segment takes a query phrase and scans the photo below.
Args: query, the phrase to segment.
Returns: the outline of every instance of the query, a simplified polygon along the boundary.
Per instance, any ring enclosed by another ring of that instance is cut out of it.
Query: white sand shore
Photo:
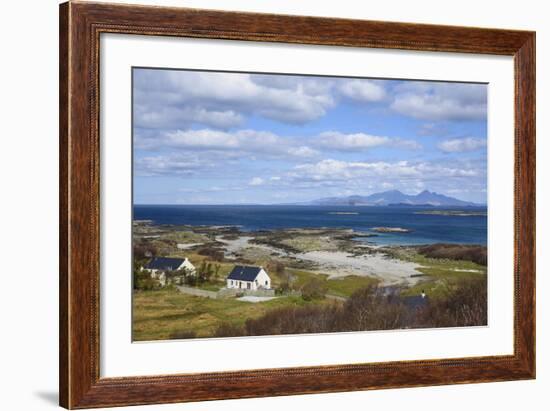
[[[252,244],[248,243],[254,238],[249,236],[242,236],[232,240],[224,239],[220,236],[216,237],[216,241],[223,243],[225,246],[225,254],[226,258],[235,258],[235,254],[241,253],[244,249],[249,248],[256,248],[261,249],[267,251],[271,254],[275,254],[283,256],[290,256],[290,254],[283,250],[270,246],[262,244]]]
[[[330,273],[329,278],[337,278],[351,275],[366,276],[379,278],[384,286],[403,284],[411,285],[417,282],[419,278],[410,276],[421,274],[417,269],[421,266],[415,263],[403,261],[387,257],[380,253],[356,256],[345,252],[315,251],[295,255],[296,258],[317,263],[320,267],[321,271]]]
[[[378,253],[362,255],[354,255],[341,251],[314,251],[302,253],[290,253],[272,246],[248,243],[254,238],[249,236],[242,236],[232,240],[224,239],[220,236],[215,239],[224,244],[226,258],[233,258],[247,248],[259,248],[283,256],[311,262],[317,265],[313,272],[330,274],[329,278],[339,278],[351,275],[372,277],[380,279],[383,286],[394,285],[411,285],[417,283],[421,278],[410,276],[421,274],[417,269],[420,265],[415,263],[402,261],[388,257],[382,253]],[[370,247],[374,249],[379,247]]]
[[[250,296],[245,296],[243,297],[237,298],[238,301],[248,302],[252,303],[256,303],[268,301],[272,300],[279,297],[270,297]]]
[[[203,244],[205,243],[178,243],[177,246],[178,249],[183,250],[189,249]]]
[[[230,258],[234,258],[235,254],[241,250],[249,246],[248,243],[253,237],[242,236],[235,239],[227,240],[229,239],[223,239],[222,236],[218,236],[214,239],[219,242],[225,244],[225,256]]]

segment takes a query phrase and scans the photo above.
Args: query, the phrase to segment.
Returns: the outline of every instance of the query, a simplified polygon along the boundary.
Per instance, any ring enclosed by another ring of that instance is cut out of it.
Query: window
[[[268,285],[268,281],[266,279],[265,283],[266,287]]]
[[[251,288],[251,284],[249,281],[247,284],[247,289],[250,289]]]

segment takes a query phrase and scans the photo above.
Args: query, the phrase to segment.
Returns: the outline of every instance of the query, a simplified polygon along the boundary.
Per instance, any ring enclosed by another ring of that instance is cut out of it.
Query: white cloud
[[[263,160],[284,159],[288,161],[295,161],[303,159],[319,158],[323,153],[338,152],[354,152],[368,150],[379,147],[383,147],[413,150],[421,148],[420,144],[413,140],[370,135],[365,133],[358,133],[346,134],[336,131],[328,131],[312,137],[282,137],[272,132],[247,129],[232,131],[225,131],[213,129],[195,129],[168,131],[158,134],[149,130],[141,130],[135,134],[135,147],[144,150],[160,152],[175,151],[203,157],[210,161],[216,161],[220,163],[226,161],[236,161],[245,157],[252,160]]]
[[[371,135],[364,133],[358,133],[346,134],[335,131],[328,131],[320,134],[317,142],[321,147],[345,151],[367,150],[369,149],[382,146],[391,146],[396,148],[415,149],[421,148],[420,144],[413,140],[405,140],[397,138],[393,138],[382,136]]]
[[[155,140],[156,146],[168,147],[182,149],[223,151],[227,153],[231,153],[238,157],[245,153],[261,155],[265,157],[274,157],[287,156],[300,158],[317,156],[318,151],[308,146],[299,145],[300,141],[296,139],[282,137],[270,132],[246,129],[228,132],[224,131],[208,129],[202,129],[200,130],[180,130],[166,133],[161,137]]]
[[[255,177],[251,179],[249,183],[250,186],[259,186],[264,184],[265,182],[266,181],[262,178],[258,177]]]
[[[481,170],[471,166],[464,164],[464,169],[458,166],[446,165],[439,163],[419,162],[415,163],[407,161],[387,162],[383,161],[373,162],[352,162],[330,159],[326,159],[315,163],[310,163],[297,165],[288,175],[290,179],[297,181],[323,182],[334,181],[345,181],[356,180],[363,181],[368,178],[382,178],[387,182],[393,179],[399,180],[406,179],[454,178],[469,177],[475,177],[481,175]]]
[[[209,110],[199,107],[182,107],[174,106],[136,105],[134,114],[135,126],[141,128],[157,128],[170,129],[185,128],[195,123],[203,124],[218,128],[225,129],[241,125],[244,120],[243,116],[232,110],[227,110],[223,111],[217,110]]]
[[[324,147],[348,150],[363,149],[367,149],[383,145],[387,145],[391,140],[387,137],[376,136],[363,133],[346,134],[335,131],[328,131],[320,134],[319,137],[319,144]]]
[[[387,96],[384,87],[370,80],[358,79],[351,80],[341,83],[338,88],[339,92],[346,97],[361,102],[375,102],[383,100]]]
[[[487,112],[487,100],[486,85],[477,84],[440,83],[420,82],[405,82],[395,88],[395,97],[390,107],[401,114],[415,118],[434,121],[441,120],[481,120],[486,118]]]
[[[331,159],[325,159],[316,163],[308,164],[302,164],[295,167],[294,171],[291,175],[295,178],[299,179],[319,181],[322,180],[346,180],[356,178],[386,174],[390,172],[394,175],[410,176],[417,175],[419,171],[412,167],[405,161],[392,164],[384,162],[350,162]]]
[[[448,136],[449,132],[448,128],[444,126],[440,123],[436,123],[430,122],[432,123],[426,123],[421,126],[417,131],[417,135],[422,136],[428,136],[441,137]]]
[[[242,157],[271,159],[276,158],[309,158],[319,156],[319,151],[311,147],[304,145],[305,139],[289,137],[283,137],[270,132],[247,129],[232,131],[226,131],[210,129],[186,130],[167,131],[159,134],[151,133],[135,133],[135,147],[144,150],[155,151],[174,150],[174,149],[196,154],[201,152],[218,153],[218,157],[223,156],[236,159]]]
[[[477,138],[468,137],[464,138],[451,139],[443,141],[438,144],[438,148],[443,151],[447,153],[468,152],[477,150],[486,147],[486,140]]]
[[[189,176],[197,174],[201,170],[212,168],[214,164],[192,155],[179,155],[163,155],[142,157],[134,160],[134,169],[137,176],[179,175],[184,175]]]
[[[309,147],[305,146],[299,146],[301,147],[294,148],[290,148],[288,151],[291,155],[299,157],[312,157],[318,155],[319,153],[318,151]]]
[[[203,129],[199,130],[180,130],[173,132],[169,132],[165,134],[163,144],[173,147],[203,149],[234,149],[250,151],[261,151],[270,146],[277,145],[282,143],[281,138],[274,134],[269,132],[250,130],[241,130],[234,132],[227,132],[209,129]]]
[[[136,104],[141,106],[140,116],[146,118],[164,110],[166,106],[181,110],[223,112],[234,111],[236,116],[231,120],[235,121],[243,114],[255,114],[271,119],[294,124],[302,124],[325,115],[327,109],[334,105],[334,100],[329,87],[323,87],[320,80],[298,77],[264,76],[241,73],[218,73],[183,71],[163,71],[142,69],[135,73]],[[194,123],[213,125],[209,116],[193,118]],[[139,118],[135,120],[139,124],[148,122]],[[179,118],[187,123],[187,118]],[[172,115],[171,120],[178,119]],[[181,124],[177,128],[184,128]]]

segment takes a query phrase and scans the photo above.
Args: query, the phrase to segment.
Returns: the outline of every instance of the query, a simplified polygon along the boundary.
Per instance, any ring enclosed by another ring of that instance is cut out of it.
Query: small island
[[[359,212],[348,212],[338,211],[336,212],[330,212],[327,214],[334,215],[359,215]]]
[[[374,227],[370,230],[380,233],[408,233],[412,231],[412,230],[404,228],[398,227]]]
[[[453,216],[467,217],[474,216],[487,216],[487,211],[474,211],[452,210],[427,210],[423,211],[418,211],[413,214],[428,215],[432,215]]]

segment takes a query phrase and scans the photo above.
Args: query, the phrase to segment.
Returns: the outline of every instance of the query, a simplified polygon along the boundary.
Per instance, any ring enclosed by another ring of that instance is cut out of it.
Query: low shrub
[[[447,244],[439,243],[421,247],[417,250],[420,254],[430,258],[442,259],[461,260],[469,261],[486,266],[487,264],[487,246],[471,245]]]
[[[240,327],[234,324],[228,323],[222,323],[216,330],[214,333],[214,337],[233,337],[242,336],[246,335],[246,330],[242,327]]]
[[[485,276],[463,280],[458,285],[450,286],[446,297],[432,302],[425,309],[419,321],[426,326],[437,327],[449,327],[476,326],[487,325],[487,278]]]
[[[197,252],[199,255],[209,257],[211,260],[220,262],[223,261],[224,257],[224,253],[222,249],[213,247],[206,247],[199,249]]]
[[[181,331],[177,331],[173,333],[170,335],[170,339],[187,339],[196,338],[196,332],[189,330],[183,330]]]
[[[485,276],[479,278],[465,280],[450,286],[445,297],[436,300],[428,299],[425,306],[415,307],[408,307],[398,294],[389,294],[383,289],[371,286],[359,290],[343,303],[332,303],[280,308],[272,310],[258,318],[246,320],[245,327],[245,335],[270,335],[375,330],[388,330],[410,328],[425,328],[487,325],[487,284]]]
[[[304,300],[309,301],[316,299],[320,299],[324,298],[327,290],[326,284],[322,281],[316,278],[314,278],[303,285],[301,289],[302,297]]]

